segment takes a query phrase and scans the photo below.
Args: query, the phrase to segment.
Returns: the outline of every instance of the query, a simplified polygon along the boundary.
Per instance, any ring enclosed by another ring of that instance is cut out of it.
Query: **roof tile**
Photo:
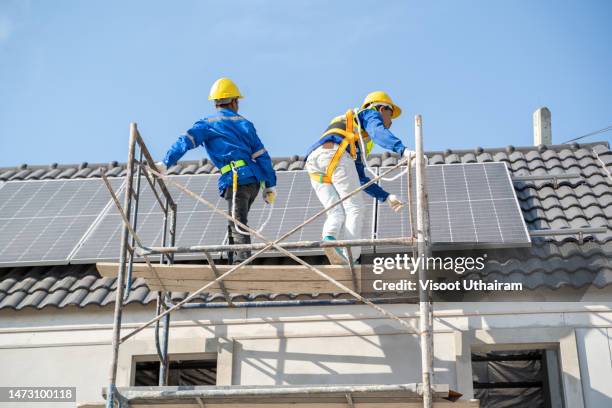
[[[428,164],[436,165],[443,164],[445,163],[444,156],[441,154],[435,154],[428,158]]]
[[[463,155],[461,159],[462,163],[476,163],[477,161],[476,156],[472,153],[467,153]]]
[[[489,162],[493,161],[493,157],[488,153],[486,152],[482,152],[484,153],[480,153],[477,158],[478,162]]]
[[[450,153],[452,154],[447,155],[445,159],[445,163],[448,164],[454,164],[461,163],[461,159],[460,156],[454,153]]]
[[[27,176],[31,173],[31,170],[27,169],[24,169],[17,172],[11,177],[7,180],[15,181],[16,180],[25,180]]]
[[[77,169],[75,168],[68,168],[64,170],[55,178],[58,179],[63,179],[70,178],[77,173]]]

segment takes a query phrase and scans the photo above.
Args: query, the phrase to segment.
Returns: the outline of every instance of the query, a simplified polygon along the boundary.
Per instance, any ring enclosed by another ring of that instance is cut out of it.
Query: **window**
[[[519,407],[541,408],[558,407],[562,399],[561,394],[560,378],[558,370],[556,350],[531,349],[531,350],[497,351],[472,353],[473,385],[475,398],[480,399],[480,408],[495,407]]]
[[[216,370],[217,364],[216,360],[206,359],[208,360],[180,360],[176,359],[169,362],[168,385],[172,386],[187,385],[216,385]],[[135,371],[134,386],[159,386],[159,379],[160,361],[142,361],[135,363]]]

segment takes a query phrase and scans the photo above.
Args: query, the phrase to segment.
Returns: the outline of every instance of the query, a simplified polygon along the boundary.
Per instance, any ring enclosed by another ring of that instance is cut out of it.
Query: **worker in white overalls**
[[[365,175],[364,162],[375,144],[406,157],[411,153],[389,129],[393,120],[401,114],[401,110],[385,92],[377,91],[367,95],[360,109],[356,110],[349,110],[343,115],[334,118],[320,139],[307,151],[306,168],[310,175],[312,185],[322,205],[326,208],[371,180]],[[347,199],[340,205],[328,210],[322,234],[324,241],[340,239],[360,239],[363,225],[364,205],[363,194],[359,193]],[[396,196],[387,192],[375,183],[363,190],[368,194],[381,202],[386,202],[395,211],[399,211],[403,204]],[[349,262],[346,250],[338,247],[334,248],[325,248],[325,253],[331,264],[345,264]],[[355,262],[360,256],[360,247],[353,247],[351,251],[353,258],[350,262]]]

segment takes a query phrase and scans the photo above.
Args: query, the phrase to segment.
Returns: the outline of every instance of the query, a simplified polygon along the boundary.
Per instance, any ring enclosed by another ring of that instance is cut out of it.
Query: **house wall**
[[[381,317],[365,305],[240,309],[204,309],[180,311],[174,315],[170,341],[170,353],[175,356],[218,355],[218,384],[392,383],[420,382],[420,358],[417,333],[418,317],[416,305],[384,305],[388,310],[403,317],[414,329],[409,333],[396,323]],[[437,303],[434,330],[435,382],[448,384],[468,397],[472,395],[470,351],[474,349],[541,347],[559,350],[565,396],[567,406],[606,407],[612,405],[612,303],[561,303]],[[7,369],[0,371],[0,384],[15,386],[76,385],[78,402],[101,401],[101,388],[108,385],[112,308],[89,307],[82,309],[73,308],[13,311],[0,310],[0,361]],[[117,385],[128,385],[132,380],[134,356],[155,356],[152,328],[146,329],[121,346]],[[152,307],[131,305],[124,315],[124,334],[150,318],[154,312]],[[24,403],[5,406],[28,407]]]
[[[585,406],[592,407],[601,407],[612,406],[612,327],[599,327],[597,328],[580,328],[576,330],[579,353],[581,378],[585,400]]]

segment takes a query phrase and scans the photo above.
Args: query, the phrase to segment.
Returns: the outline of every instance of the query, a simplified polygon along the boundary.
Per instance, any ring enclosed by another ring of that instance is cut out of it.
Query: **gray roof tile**
[[[87,176],[94,170],[90,168],[83,168],[79,170],[71,177],[74,178],[87,178]]]
[[[477,160],[475,154],[471,153],[466,153],[461,157],[461,161],[464,163],[473,163],[477,162]]]
[[[57,169],[52,169],[46,172],[41,178],[43,180],[56,179],[58,176],[62,171],[63,170],[59,169],[55,168]]]
[[[114,167],[108,170],[107,169],[106,175],[109,177],[115,177],[119,176],[122,172],[123,171],[122,167]]]
[[[5,181],[9,180],[17,171],[8,169],[2,169],[4,170],[0,170],[0,180]]]
[[[31,173],[24,179],[28,180],[37,180],[41,178],[46,172],[46,170],[42,169],[39,169],[35,170]]]
[[[275,162],[274,169],[277,171],[284,171],[288,170],[289,164],[288,160],[282,160],[276,163]]]
[[[75,168],[68,168],[64,170],[55,178],[59,179],[63,179],[70,178],[77,173],[78,170]]]
[[[25,180],[27,176],[31,173],[31,170],[27,169],[24,169],[17,172],[11,177],[7,180]]]
[[[430,164],[434,165],[437,164],[445,164],[444,157],[442,154],[435,154],[428,158],[429,165]]]
[[[196,171],[198,167],[196,164],[192,164],[185,166],[180,170],[179,174],[184,175],[188,175],[195,174]]]
[[[486,152],[482,152],[484,153],[480,153],[477,158],[478,162],[489,162],[493,161],[493,157],[488,153]]]
[[[446,164],[450,164],[461,163],[461,157],[453,152],[445,157],[445,162]]]

